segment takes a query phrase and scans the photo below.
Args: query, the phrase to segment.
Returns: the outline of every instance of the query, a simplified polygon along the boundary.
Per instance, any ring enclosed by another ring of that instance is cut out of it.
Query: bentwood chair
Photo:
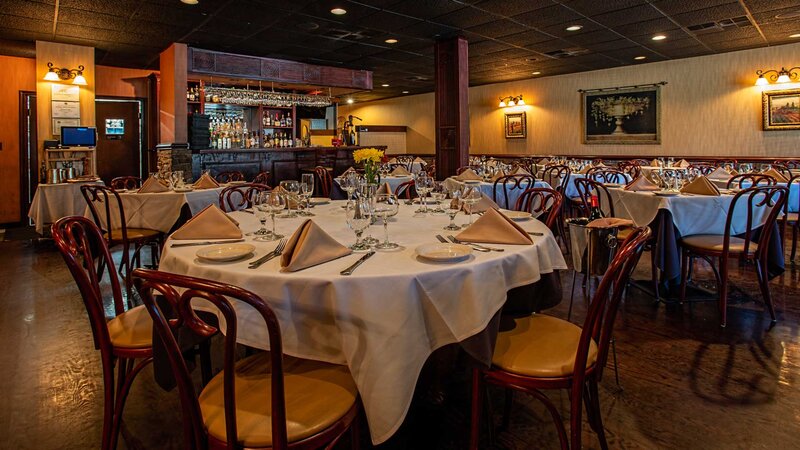
[[[794,261],[796,255],[798,236],[799,231],[800,233],[800,220],[798,211],[800,211],[800,197],[795,205],[791,205],[789,199],[788,195],[784,209],[784,213],[782,217],[782,227],[783,235],[785,235],[787,226],[791,227],[792,233],[791,244],[790,261]],[[793,185],[797,185],[796,188],[800,191],[800,175],[790,178],[787,187],[790,193]],[[791,213],[791,209],[795,209],[795,211]]]
[[[163,241],[163,233],[157,230],[145,228],[128,227],[122,201],[116,190],[102,185],[82,185],[81,190],[82,194],[88,205],[94,221],[98,228],[102,230],[104,239],[110,248],[121,244],[123,248],[119,268],[121,275],[124,269],[125,284],[128,291],[132,288],[131,278],[132,265],[139,266],[141,249],[147,245],[151,247],[151,265],[156,267],[158,259],[158,253]],[[102,263],[98,268],[101,275],[104,267]],[[132,245],[134,250],[132,257],[129,253]]]
[[[346,366],[296,358],[283,354],[280,325],[271,307],[258,296],[239,287],[213,281],[138,268],[135,272],[136,286],[153,321],[153,328],[163,342],[172,371],[177,383],[183,414],[183,431],[186,449],[233,449],[246,448],[295,449],[330,448],[350,430],[353,447],[357,448],[358,436],[357,417],[359,410],[358,390]],[[214,305],[226,324],[226,331],[223,336],[223,369],[198,392],[190,375],[173,332],[176,326],[183,325],[189,332],[204,337],[216,333],[217,328],[201,320],[192,309],[195,299]],[[260,352],[236,361],[238,319],[235,304],[246,305],[255,312],[266,329],[270,351]],[[156,302],[154,296],[163,296],[165,302]],[[171,311],[165,311],[161,305],[168,306]],[[168,320],[174,314],[176,319]]]
[[[77,285],[89,317],[95,348],[99,350],[102,363],[104,406],[101,448],[105,450],[116,448],[119,426],[127,395],[136,376],[152,359],[152,323],[143,305],[125,311],[119,280],[116,275],[114,262],[101,230],[87,218],[76,216],[60,218],[51,228],[54,241]],[[109,269],[111,298],[114,317],[106,320],[101,284],[102,272],[96,269],[95,262],[97,258]],[[119,371],[115,379],[114,368]]]
[[[607,183],[620,184],[627,184],[628,180],[625,173],[619,170],[607,168],[608,167],[601,167],[597,168],[592,168],[587,173],[585,177],[605,184]]]
[[[256,184],[260,184],[269,186],[269,180],[270,172],[268,171],[262,171],[257,174],[254,178],[252,182],[252,183]]]
[[[252,208],[255,202],[256,196],[260,193],[270,190],[270,187],[266,185],[253,183],[244,183],[225,187],[220,193],[218,201],[220,209],[226,212],[238,211],[243,209]]]
[[[535,185],[535,178],[531,175],[506,175],[500,177],[494,182],[492,194],[492,199],[495,203],[499,203],[503,208],[510,209],[513,207],[512,203],[509,199],[510,194],[513,192],[521,192],[529,188],[533,188]],[[502,198],[502,202],[498,201]]]
[[[772,168],[774,169],[787,180],[791,179],[793,176],[792,170],[784,164],[772,164]]]
[[[800,169],[800,160],[777,160],[773,163],[783,165],[789,169]]]
[[[415,187],[415,180],[410,180],[399,184],[395,190],[395,195],[399,198],[404,198],[410,200],[418,196]]]
[[[142,187],[142,180],[140,177],[132,176],[123,176],[121,177],[117,177],[112,179],[110,185],[112,189],[118,190],[122,189],[129,190],[136,190]]]
[[[543,314],[538,314],[514,319],[513,329],[499,331],[490,369],[474,368],[472,382],[472,403],[470,449],[478,449],[481,415],[482,397],[485,383],[527,393],[543,402],[555,423],[562,449],[581,449],[582,409],[585,404],[589,424],[597,435],[602,449],[608,449],[601,416],[598,389],[608,357],[614,322],[623,291],[651,233],[650,228],[638,228],[633,230],[612,261],[592,299],[582,328],[568,321]],[[541,390],[567,389],[570,399],[570,437],[568,437],[558,408]],[[507,401],[505,414],[507,418],[513,403]]]
[[[333,181],[330,171],[324,167],[318,166],[314,168],[315,181],[315,185],[319,187],[319,192],[322,197],[330,198],[331,193],[332,189]]]
[[[217,182],[221,184],[228,183],[234,181],[245,181],[245,177],[243,173],[239,171],[224,171],[219,173],[214,177]]]
[[[391,168],[393,169],[398,166],[402,166],[410,172],[413,173],[413,166],[415,157],[411,155],[398,155],[394,157],[397,163],[393,163]]]
[[[561,207],[563,200],[563,195],[554,189],[546,188],[528,188],[518,198],[514,209],[518,211],[523,211],[531,213],[535,217],[539,217],[554,234],[559,234],[558,223],[561,213]]]
[[[767,271],[769,244],[778,216],[782,212],[788,196],[788,189],[783,186],[754,186],[739,192],[733,197],[727,215],[724,235],[704,234],[691,235],[682,237],[679,242],[681,253],[681,302],[685,301],[686,287],[691,257],[701,257],[710,264],[714,272],[718,289],[718,305],[720,316],[720,326],[725,327],[727,323],[728,273],[728,258],[737,258],[741,260],[752,261],[755,265],[759,286],[774,324],[776,318],[769,288],[769,279]],[[740,226],[744,226],[744,232],[735,234],[731,231],[735,221]],[[715,269],[712,258],[717,258],[719,267]]]
[[[686,168],[690,171],[696,170],[700,172],[700,174],[704,175],[708,175],[713,172],[716,168],[716,166],[712,164],[698,163],[692,163]]]
[[[727,183],[727,189],[736,188],[740,189],[749,187],[762,185],[771,186],[776,184],[775,178],[767,174],[755,173],[736,174],[730,178]]]
[[[623,173],[628,175],[632,181],[638,178],[641,174],[641,167],[636,163],[632,161],[623,161],[618,163],[618,170]]]

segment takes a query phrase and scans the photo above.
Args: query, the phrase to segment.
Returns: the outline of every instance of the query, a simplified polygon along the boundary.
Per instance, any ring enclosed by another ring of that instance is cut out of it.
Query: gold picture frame
[[[784,90],[766,91],[762,93],[762,109],[763,131],[788,130],[796,130],[800,129],[800,89]]]
[[[527,137],[527,120],[525,111],[518,113],[509,113],[505,114],[505,119],[504,126],[506,139],[523,139]]]
[[[629,144],[661,144],[661,86],[667,83],[661,82],[656,84],[586,90],[581,90],[582,144],[610,145]]]

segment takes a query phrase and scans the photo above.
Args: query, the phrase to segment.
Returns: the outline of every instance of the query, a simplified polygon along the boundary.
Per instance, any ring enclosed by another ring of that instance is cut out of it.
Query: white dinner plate
[[[500,209],[499,212],[508,218],[517,221],[529,220],[532,216],[529,212]]]
[[[256,248],[250,244],[222,244],[201,249],[196,252],[196,256],[202,260],[217,262],[226,262],[238,260],[251,255]]]
[[[186,187],[182,188],[175,188],[173,191],[177,193],[184,193],[193,191],[193,188],[191,187]]]
[[[474,185],[478,185],[482,183],[482,181],[478,180],[466,180],[462,182],[465,184]]]
[[[443,262],[455,262],[463,260],[469,257],[472,252],[472,248],[466,245],[451,243],[434,243],[430,244],[424,244],[417,247],[415,252],[421,257],[432,261]]]
[[[309,199],[310,204],[315,205],[322,205],[330,203],[330,199],[329,198],[321,197],[313,197]]]
[[[625,186],[625,184],[617,183],[606,183],[604,184],[606,187],[613,188],[619,188]]]
[[[114,190],[118,193],[124,193],[129,191],[126,189],[116,189]]]
[[[239,180],[241,181],[231,181],[227,184],[231,185],[235,185],[244,184],[248,183],[248,182],[244,180]]]
[[[680,195],[680,191],[667,191],[664,190],[660,191],[654,191],[654,194],[658,196],[671,197]]]

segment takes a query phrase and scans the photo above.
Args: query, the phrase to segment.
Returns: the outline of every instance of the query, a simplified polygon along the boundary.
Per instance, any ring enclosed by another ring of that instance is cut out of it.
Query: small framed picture
[[[787,90],[767,91],[762,92],[763,130],[767,131],[780,130],[795,130],[800,129],[800,89]]]
[[[526,115],[525,111],[520,113],[513,113],[505,114],[505,136],[507,139],[518,138],[526,138],[527,134],[526,119]]]

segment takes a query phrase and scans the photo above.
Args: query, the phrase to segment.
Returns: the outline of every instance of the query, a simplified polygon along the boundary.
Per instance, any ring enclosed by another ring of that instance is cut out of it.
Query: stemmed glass
[[[436,203],[436,207],[432,211],[432,213],[437,214],[445,214],[442,203],[446,199],[447,192],[446,188],[442,182],[434,182],[434,186],[430,193],[431,197]]]
[[[471,226],[473,222],[472,217],[472,210],[474,205],[481,201],[482,195],[480,190],[473,188],[465,194],[462,197],[464,203],[467,207],[467,209],[469,220],[468,224],[464,226],[465,228]]]
[[[366,203],[371,220],[370,221],[371,225],[374,221],[373,209],[378,186],[374,184],[365,183],[358,186],[358,198]],[[368,245],[374,245],[380,242],[380,241],[372,236],[369,227],[365,230],[367,235],[362,242]]]
[[[300,194],[305,204],[305,209],[299,212],[300,216],[310,217],[315,215],[309,211],[310,205],[309,198],[313,195],[314,189],[314,174],[302,174],[301,178],[300,187]]]
[[[461,191],[457,189],[450,191],[450,199],[448,203],[447,213],[450,219],[450,223],[444,227],[445,230],[454,231],[460,230],[462,228],[458,225],[456,225],[454,221],[455,217],[461,209],[462,207]]]
[[[358,177],[357,173],[353,172],[349,172],[342,178],[340,183],[343,190],[345,190],[347,194],[347,200],[350,201],[353,197],[353,195],[356,190],[358,182]]]
[[[424,214],[428,212],[427,208],[426,197],[429,192],[433,189],[434,183],[435,180],[431,177],[427,176],[426,172],[419,172],[415,177],[415,186],[416,190],[419,195],[420,201],[422,206],[414,212]]]
[[[261,207],[268,211],[272,222],[272,231],[266,235],[254,238],[255,241],[271,241],[283,238],[284,236],[276,232],[276,220],[275,222],[276,213],[283,210],[286,206],[287,200],[284,195],[273,190],[273,191],[261,193],[265,196],[265,200],[261,203]]]
[[[383,223],[384,231],[384,242],[375,245],[375,248],[381,250],[390,250],[400,248],[399,244],[391,242],[390,243],[388,231],[388,218],[396,215],[399,210],[399,202],[397,198],[394,194],[389,194],[381,193],[376,196],[374,207],[373,214],[381,218]]]
[[[364,230],[369,226],[371,219],[369,212],[369,207],[367,203],[364,199],[359,198],[353,201],[348,201],[345,208],[347,225],[353,230],[356,236],[356,241],[349,248],[354,251],[367,251],[371,248],[361,241],[361,236]]]
[[[287,213],[279,217],[284,218],[294,218],[299,216],[292,210],[292,203],[297,197],[300,189],[300,185],[298,181],[294,180],[285,180],[280,182],[280,186],[286,191],[286,199]]]
[[[268,210],[266,204],[269,192],[260,192],[255,195],[253,200],[253,210],[256,217],[261,222],[261,228],[255,231],[256,232],[247,233],[247,235],[262,236],[266,236],[271,235],[272,232],[266,229],[266,222],[268,214]]]

